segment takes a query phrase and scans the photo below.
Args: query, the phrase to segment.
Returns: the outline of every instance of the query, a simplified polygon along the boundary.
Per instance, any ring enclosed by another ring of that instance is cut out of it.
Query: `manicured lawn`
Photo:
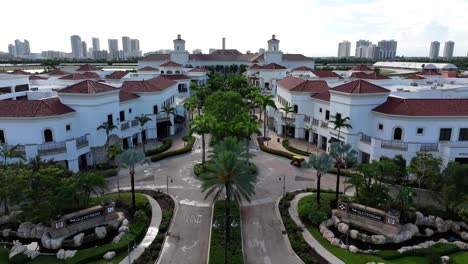
[[[468,252],[457,252],[459,253],[455,253],[451,255],[450,254],[451,260],[452,260],[454,264],[464,264],[468,263]]]
[[[224,223],[224,199],[216,202],[214,206],[213,217],[213,224],[215,221],[215,217],[219,215],[223,216],[218,218],[220,226],[217,228],[212,227],[211,240],[209,256],[209,264],[220,264],[224,263],[224,233],[223,229]],[[237,202],[231,201],[231,223],[234,219],[238,225],[238,226],[234,228],[230,227],[230,240],[228,243],[228,259],[229,263],[233,263],[240,264],[244,263],[243,260],[242,243],[241,236],[240,217],[239,206]]]
[[[2,246],[0,246],[0,263],[8,263],[8,250]]]

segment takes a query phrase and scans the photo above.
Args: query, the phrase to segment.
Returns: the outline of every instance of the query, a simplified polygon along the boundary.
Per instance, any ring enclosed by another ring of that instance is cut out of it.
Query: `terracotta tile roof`
[[[287,77],[277,82],[277,85],[281,86],[281,87],[290,91],[296,92],[317,93],[321,93],[329,90],[329,87],[325,81],[313,80],[305,80],[300,78],[294,77]]]
[[[221,55],[242,55],[242,53],[235,49],[220,49],[216,50],[212,53],[210,54]]]
[[[256,63],[253,64],[248,67],[249,70],[253,70],[260,69],[263,67],[261,66]]]
[[[144,67],[137,70],[139,71],[159,71],[157,70],[159,69],[155,68],[149,66]]]
[[[329,102],[330,100],[330,94],[329,90],[318,94],[312,95],[313,98],[320,100]]]
[[[54,69],[56,70],[53,70],[47,73],[48,75],[53,76],[59,76],[71,74],[69,73],[58,69]]]
[[[86,72],[84,73],[83,74],[83,75],[89,78],[96,79],[96,78],[100,78],[100,75],[96,74],[98,73],[92,72]]]
[[[429,76],[437,76],[441,75],[441,74],[434,70],[423,70],[423,71],[418,73],[418,75]]]
[[[265,65],[261,67],[261,69],[276,70],[281,69],[285,69],[287,68],[283,66],[275,63],[272,63]]]
[[[183,74],[170,74],[168,75],[160,75],[163,77],[170,80],[189,80],[192,78],[188,76]]]
[[[314,71],[314,70],[308,67],[304,66],[299,66],[301,67],[294,68],[293,71],[312,71],[310,72]]]
[[[233,61],[248,62],[255,63],[264,62],[264,54],[239,54],[236,52],[216,52],[212,54],[189,54],[189,60],[194,61]],[[287,61],[306,61],[311,62],[313,60],[301,54],[283,54],[283,59]],[[144,61],[165,61],[170,60],[170,54],[150,54],[141,60]]]
[[[182,65],[174,62],[173,61],[170,61],[166,62],[160,65],[160,67],[182,67]]]
[[[382,87],[366,81],[364,80],[359,79],[359,80],[352,81],[335,87],[330,90],[335,91],[352,94],[360,94],[379,93],[387,93],[391,91]]]
[[[81,71],[85,72],[90,71],[100,71],[100,69],[93,65],[87,64],[81,66],[75,71]]]
[[[38,117],[55,116],[70,113],[76,111],[68,106],[63,104],[58,97],[55,97],[42,100],[0,100],[0,117],[7,118]]]
[[[408,116],[468,116],[468,99],[408,99],[392,97],[388,97],[386,102],[373,109],[373,111],[385,114]]]
[[[125,81],[122,86],[121,89],[128,92],[157,92],[162,91],[176,84],[177,84],[177,82],[163,77],[157,77],[152,79],[143,81]]]
[[[170,54],[151,54],[146,56],[141,60],[144,61],[165,61],[170,59]]]
[[[73,73],[75,74],[71,74],[64,76],[63,76],[58,79],[65,80],[85,80],[90,78],[80,73]]]
[[[392,79],[388,77],[377,73],[375,72],[367,74],[368,73],[362,72],[353,72],[350,77],[354,78],[363,79],[373,80],[377,80]]]
[[[119,93],[119,100],[120,102],[124,102],[136,99],[140,97],[140,96],[137,95],[126,91],[120,90]]]
[[[30,75],[29,78],[29,80],[47,80],[48,78],[37,75]]]
[[[294,61],[307,61],[311,62],[314,60],[312,59],[307,57],[301,54],[283,54],[283,60]]]
[[[106,76],[106,79],[112,79],[119,80],[126,76],[128,73],[128,71],[115,71],[110,74]]]
[[[204,68],[198,67],[196,68],[194,68],[189,71],[190,72],[196,72],[205,73],[209,73],[210,71]]]
[[[90,94],[94,94],[107,92],[114,91],[118,90],[118,89],[108,85],[102,83],[89,80],[85,80],[85,81],[80,82],[64,88],[58,91],[60,93],[71,93]]]
[[[311,72],[315,75],[320,78],[334,78],[343,79],[343,77],[332,71],[328,71],[312,70]]]
[[[358,65],[354,66],[351,70],[352,71],[374,71],[371,68],[365,65]]]
[[[226,54],[190,54],[189,56],[189,60],[194,61],[235,61],[244,62],[247,64],[248,62],[252,62],[255,57],[259,55],[257,54],[244,54],[240,55]]]
[[[427,79],[423,77],[418,75],[411,75],[413,76],[409,76],[403,79],[421,80],[424,79]]]
[[[17,69],[13,71],[8,74],[23,75],[30,75],[32,74],[25,71],[18,69]]]

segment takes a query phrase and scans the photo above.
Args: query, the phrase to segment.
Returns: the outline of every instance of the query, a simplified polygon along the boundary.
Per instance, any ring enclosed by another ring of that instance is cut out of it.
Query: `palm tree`
[[[244,199],[250,202],[250,198],[255,192],[256,175],[252,174],[245,162],[241,158],[245,150],[241,142],[236,137],[226,137],[223,141],[216,145],[210,153],[210,157],[213,162],[209,164],[207,172],[201,175],[202,183],[201,188],[202,192],[206,192],[205,199],[213,193],[213,202],[219,199],[224,189],[226,195],[225,204],[224,239],[225,246],[224,253],[225,263],[227,263],[227,243],[230,231],[230,201],[235,200],[239,202]]]
[[[285,106],[283,107],[279,110],[283,110],[285,113],[285,114],[286,119],[289,115],[289,114],[294,112],[294,108],[290,106]]]
[[[323,153],[318,156],[314,154],[309,155],[309,160],[308,162],[304,162],[302,166],[305,168],[313,168],[316,170],[317,176],[317,184],[316,188],[317,196],[317,204],[320,209],[320,197],[321,181],[321,177],[333,167],[333,159],[328,154],[324,153]]]
[[[235,129],[242,138],[244,138],[246,145],[246,161],[249,166],[250,164],[249,160],[250,156],[249,150],[250,148],[251,135],[255,133],[255,134],[260,135],[261,133],[259,129],[258,130],[259,125],[258,121],[252,119],[249,115],[245,114],[246,115],[243,115],[240,122],[236,124]]]
[[[1,144],[0,145],[0,156],[2,156],[4,160],[4,164],[6,167],[7,163],[7,160],[10,158],[19,158],[23,160],[25,160],[25,159],[21,153],[17,150],[22,146],[18,144],[13,146],[9,146],[3,143]]]
[[[267,123],[266,110],[268,106],[273,107],[271,108],[277,109],[277,108],[272,95],[259,95],[257,98],[258,103],[260,106],[264,114],[264,121],[263,119],[264,125],[264,132],[263,134],[265,138],[266,136],[266,129]]]
[[[76,175],[75,179],[75,183],[80,195],[83,200],[81,205],[88,206],[89,204],[90,198],[92,194],[98,195],[98,190],[107,189],[107,181],[100,175],[94,172],[84,172]]]
[[[106,147],[108,147],[109,139],[109,137],[111,133],[113,130],[119,128],[111,122],[107,121],[105,122],[103,122],[98,128],[97,126],[97,130],[105,130],[106,136]]]
[[[337,169],[336,192],[336,201],[339,201],[338,200],[340,177],[341,168],[343,168],[349,163],[355,163],[357,159],[356,156],[357,156],[357,152],[348,144],[344,144],[336,142],[333,143],[331,143],[330,150],[330,155],[333,159],[335,164],[334,164]]]
[[[191,123],[190,126],[190,134],[195,133],[201,135],[202,139],[202,164],[205,164],[205,134],[209,132],[210,132],[210,123],[211,118],[210,116],[202,115],[197,115]]]
[[[334,126],[334,130],[338,130],[338,139],[341,143],[340,137],[341,131],[342,128],[351,129],[352,127],[349,123],[350,118],[349,117],[341,118],[342,117],[337,115],[336,114],[335,119],[333,122]]]
[[[119,163],[116,159],[123,151],[123,150],[120,144],[114,144],[110,146],[107,151],[108,157],[110,160],[114,160],[118,163]],[[118,173],[117,176],[117,181],[118,195],[120,199],[120,177]]]
[[[139,164],[149,163],[149,160],[145,158],[145,154],[142,151],[134,149],[128,149],[123,152],[124,153],[119,154],[116,158],[120,164],[124,167],[126,167],[129,169],[129,173],[131,177],[131,181],[132,203],[132,213],[135,213],[136,202],[135,201],[135,187],[134,178],[135,170],[135,166]]]
[[[142,129],[142,134],[144,129],[145,128],[143,128],[145,124],[152,120],[151,118],[145,115],[141,115],[140,117],[135,117],[135,120],[137,120],[139,124]],[[142,137],[142,144],[143,152],[145,152],[145,146],[146,138],[144,141]]]
[[[164,104],[162,107],[161,112],[167,113],[166,114],[167,118],[170,119],[170,115],[173,115],[175,117],[177,114],[176,108],[169,104]],[[170,132],[169,131],[170,126],[168,126],[167,129],[167,134],[169,137]]]
[[[192,96],[189,98],[188,98],[184,104],[184,108],[188,110],[189,112],[189,120],[193,120],[193,111],[195,108],[197,104],[197,100],[196,97]]]

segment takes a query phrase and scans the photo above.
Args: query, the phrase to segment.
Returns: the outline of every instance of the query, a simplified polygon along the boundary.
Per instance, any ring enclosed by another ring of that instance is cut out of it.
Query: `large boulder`
[[[31,229],[30,237],[33,238],[37,239],[41,239],[43,235],[47,230],[48,232],[48,227],[45,226],[41,223],[39,223]]]
[[[129,225],[129,221],[126,219],[125,218],[122,222],[122,226],[128,226]]]
[[[29,222],[25,222],[21,223],[17,231],[17,236],[21,238],[31,238],[31,231],[35,226],[33,223]]]
[[[428,228],[427,227],[424,231],[425,235],[428,237],[432,236],[434,233],[434,231],[432,229]]]
[[[24,253],[25,255],[31,259],[35,259],[36,257],[40,255],[40,252],[37,250],[26,250]]]
[[[464,251],[468,250],[468,244],[461,241],[456,241],[452,243],[457,246],[459,249],[464,250],[466,250]]]
[[[381,235],[372,235],[371,238],[371,242],[374,244],[385,244],[386,239],[385,236]]]
[[[349,225],[345,223],[342,222],[338,224],[337,228],[339,232],[343,234],[347,234],[349,230]]]
[[[322,235],[324,232],[329,230],[325,225],[321,224],[320,223],[319,230]]]
[[[79,247],[83,244],[85,235],[84,233],[79,233],[79,234],[73,237],[74,245],[74,246]]]
[[[459,233],[460,237],[464,240],[468,240],[468,232],[464,231]]]
[[[322,235],[326,240],[331,242],[331,240],[335,238],[334,234],[330,230],[326,230],[328,231],[325,231]]]
[[[341,245],[341,241],[337,238],[333,238],[330,243],[331,243],[331,245],[339,247]]]
[[[64,255],[64,259],[66,259],[71,258],[75,256],[77,252],[77,250],[66,250]]]
[[[418,225],[425,225],[425,218],[423,214],[421,212],[417,211],[415,214],[416,218],[415,224]]]
[[[459,232],[461,228],[460,224],[456,223],[458,222],[453,222],[451,228],[452,231],[456,233],[457,233]]]
[[[442,256],[441,259],[441,263],[443,264],[447,264],[451,263],[450,258],[449,256]]]
[[[115,243],[116,243],[120,242],[123,237],[124,235],[125,237],[125,233],[120,233],[116,236],[115,236],[112,242]]]
[[[61,249],[57,252],[56,257],[58,260],[64,260],[65,258],[65,250],[63,249]]]
[[[9,213],[11,214],[0,216],[0,225],[2,225],[10,222],[14,222],[16,219],[18,215],[22,213],[22,211],[13,211]]]
[[[3,237],[7,237],[10,236],[11,230],[12,229],[4,229],[2,232]]]
[[[358,253],[359,251],[359,250],[356,246],[352,245],[349,246],[349,251],[352,253]]]
[[[340,222],[341,224],[341,221],[337,216],[333,215],[332,214],[332,218],[331,218],[333,222],[333,223],[336,227]]]
[[[359,232],[357,230],[353,229],[352,228],[349,232],[350,237],[353,239],[357,239],[358,237]]]
[[[106,237],[107,235],[107,231],[106,227],[96,227],[95,229],[95,233],[98,239],[102,239]]]
[[[437,232],[442,233],[447,232],[451,227],[451,225],[442,219],[443,218],[437,217],[435,221],[435,225],[437,229]]]
[[[13,246],[10,251],[9,256],[10,259],[19,254],[20,254],[24,253],[27,249],[27,247],[20,242],[18,241],[14,241]]]
[[[63,241],[65,238],[66,237],[61,237],[53,239],[50,236],[48,232],[44,233],[41,239],[41,242],[42,246],[48,249],[58,249],[62,247]]]
[[[104,254],[103,258],[107,260],[111,260],[115,257],[116,253],[117,252],[111,251],[108,252]]]
[[[119,233],[129,233],[130,231],[129,227],[127,226],[121,226],[118,230]]]

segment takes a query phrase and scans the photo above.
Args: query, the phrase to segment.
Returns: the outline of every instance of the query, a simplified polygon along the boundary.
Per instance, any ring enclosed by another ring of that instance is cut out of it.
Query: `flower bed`
[[[285,139],[282,142],[282,146],[289,151],[297,154],[305,156],[308,156],[312,153],[310,152],[304,151],[296,148],[290,145],[289,144],[289,140]]]

